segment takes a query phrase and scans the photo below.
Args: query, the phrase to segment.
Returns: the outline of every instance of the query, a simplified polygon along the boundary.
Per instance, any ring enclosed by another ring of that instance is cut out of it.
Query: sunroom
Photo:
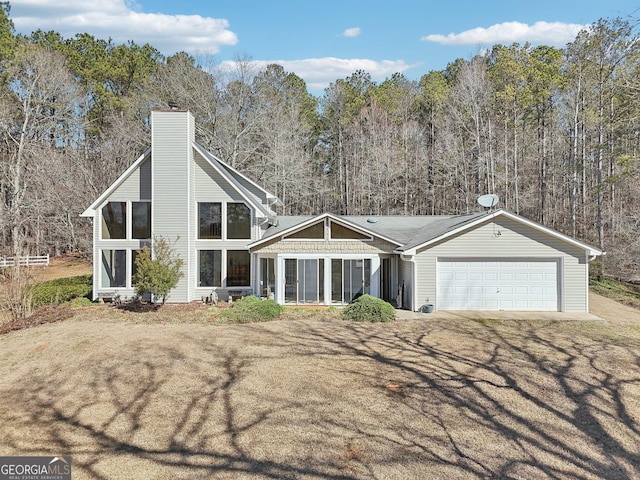
[[[260,296],[275,299],[279,304],[298,305],[343,305],[364,294],[390,299],[395,288],[393,280],[397,275],[396,255],[391,254],[396,245],[375,235],[371,232],[350,224],[329,214],[318,217],[294,217],[282,219],[292,225],[273,226],[263,239],[250,245],[251,251],[255,256],[257,267],[256,282]]]

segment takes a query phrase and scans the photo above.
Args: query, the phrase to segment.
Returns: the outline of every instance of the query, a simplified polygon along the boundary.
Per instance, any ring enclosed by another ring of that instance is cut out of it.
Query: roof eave
[[[229,184],[233,186],[236,191],[242,196],[247,203],[253,207],[258,218],[263,218],[273,216],[273,212],[268,211],[264,207],[253,200],[250,195],[245,192],[243,187],[238,183],[236,179],[225,171],[222,169],[229,167],[216,157],[198,144],[194,142],[192,147],[197,150],[200,154]],[[216,162],[220,162],[220,165],[216,165]],[[210,155],[213,158],[209,158]]]
[[[395,251],[406,255],[415,255],[419,250],[469,229],[482,223],[502,215],[529,226],[585,250],[591,256],[599,256],[605,254],[600,250],[554,230],[522,217],[501,209],[494,212],[442,234],[428,241],[407,249],[400,248]]]
[[[136,159],[113,183],[84,211],[79,215],[82,217],[95,217],[98,208],[139,166],[151,153],[151,148],[148,148],[145,152]]]
[[[330,213],[324,213],[305,220],[282,231],[256,241],[248,245],[250,249],[259,245],[275,239],[279,237],[281,239],[285,236],[294,232],[305,228],[310,225],[326,218],[328,218],[342,225],[381,239],[400,247],[402,245],[398,241],[394,240],[372,230],[368,229]]]
[[[196,142],[194,142],[194,146],[198,147],[199,151],[204,151],[222,165],[223,167],[252,185],[256,188],[264,193],[267,199],[269,199],[275,205],[282,204],[278,197],[265,189],[238,170],[222,160],[212,153],[207,150]]]

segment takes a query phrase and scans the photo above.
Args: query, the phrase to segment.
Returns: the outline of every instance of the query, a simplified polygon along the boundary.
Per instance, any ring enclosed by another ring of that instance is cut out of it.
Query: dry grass
[[[594,296],[594,312],[609,322],[543,321],[406,320],[385,324],[351,324],[336,319],[333,315],[299,311],[286,320],[246,325],[220,325],[215,311],[201,306],[163,308],[145,313],[117,310],[109,306],[74,309],[70,319],[0,336],[0,433],[3,455],[61,454],[73,456],[74,479],[308,478],[350,479],[357,478],[517,478],[640,479],[640,316],[637,311]]]
[[[75,255],[64,255],[50,258],[50,265],[46,267],[31,267],[26,270],[29,278],[29,283],[41,282],[58,278],[92,274],[92,268],[91,263],[79,256]],[[10,329],[4,324],[11,321],[11,316],[9,311],[0,308],[0,332]],[[4,304],[5,297],[5,293],[10,291],[9,285],[3,284],[2,276],[0,279],[0,305]]]

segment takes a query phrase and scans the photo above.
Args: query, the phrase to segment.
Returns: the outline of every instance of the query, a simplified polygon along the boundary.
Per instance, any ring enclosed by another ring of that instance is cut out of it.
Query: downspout
[[[602,256],[606,255],[606,252],[602,252],[602,253],[598,255],[599,254],[593,254],[588,257],[588,262],[590,262],[596,259],[597,257],[602,255]]]
[[[586,311],[588,312],[590,311],[589,292],[589,287],[590,281],[589,274],[589,270],[587,267],[587,278],[585,284],[586,282]],[[606,255],[606,252],[602,251],[601,254],[594,254],[588,255],[587,253],[587,262],[589,263],[596,259],[598,256],[602,255]]]

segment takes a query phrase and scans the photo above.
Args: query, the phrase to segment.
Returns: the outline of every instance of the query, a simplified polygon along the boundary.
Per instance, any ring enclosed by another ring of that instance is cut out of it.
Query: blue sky
[[[136,0],[10,0],[12,17],[18,33],[28,34],[37,29],[58,31],[66,38],[85,32],[104,39],[112,38],[117,44],[132,40],[140,44],[149,43],[168,56],[180,50],[199,55],[213,55],[218,65],[228,66],[240,56],[252,58],[259,66],[269,63],[278,63],[305,80],[311,93],[319,95],[328,84],[361,69],[370,73],[375,81],[380,82],[397,72],[416,80],[429,71],[444,69],[448,63],[460,57],[467,59],[496,43],[509,44],[514,42],[563,46],[574,38],[579,29],[602,18],[625,17],[640,17],[640,4],[631,0],[516,0],[502,1],[458,0],[441,1],[421,0],[269,0]]]

